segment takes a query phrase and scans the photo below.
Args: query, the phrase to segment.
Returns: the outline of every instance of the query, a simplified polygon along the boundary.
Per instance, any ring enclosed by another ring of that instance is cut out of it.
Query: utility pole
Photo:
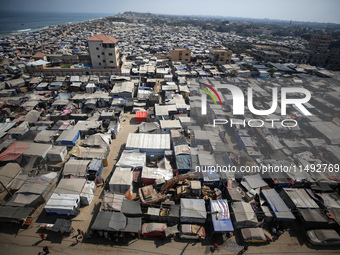
[[[0,181],[0,183],[3,187],[11,196],[12,198],[13,194],[6,188],[8,187],[4,187],[6,186]]]

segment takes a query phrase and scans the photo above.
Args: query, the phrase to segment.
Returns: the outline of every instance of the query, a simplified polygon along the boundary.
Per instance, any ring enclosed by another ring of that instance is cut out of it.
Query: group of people
[[[273,242],[276,241],[279,237],[280,236],[284,233],[285,229],[283,228],[282,224],[275,224],[277,225],[273,226],[272,230],[273,236],[272,240]]]

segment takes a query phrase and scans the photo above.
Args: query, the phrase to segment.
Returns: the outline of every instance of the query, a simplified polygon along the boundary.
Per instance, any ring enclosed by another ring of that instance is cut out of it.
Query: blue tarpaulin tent
[[[274,189],[269,189],[265,190],[261,190],[261,192],[264,197],[272,210],[274,214],[276,219],[283,221],[286,221],[295,220],[295,217],[287,206],[282,199]]]
[[[230,232],[234,231],[234,230],[231,219],[230,218],[230,213],[229,209],[228,202],[225,198],[224,200],[211,200],[210,203],[212,219],[213,226],[214,228],[214,232]]]

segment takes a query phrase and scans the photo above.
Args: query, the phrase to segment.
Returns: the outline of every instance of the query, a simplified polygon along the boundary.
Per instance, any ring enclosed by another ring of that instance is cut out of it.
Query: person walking
[[[44,240],[45,240],[45,234],[42,232],[40,235],[41,239]]]

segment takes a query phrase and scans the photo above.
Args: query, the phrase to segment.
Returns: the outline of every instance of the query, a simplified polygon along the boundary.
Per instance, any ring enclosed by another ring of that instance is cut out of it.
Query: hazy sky
[[[127,11],[146,12],[164,14],[193,15],[209,15],[239,17],[264,18],[303,21],[326,22],[340,23],[340,0],[192,0],[171,0],[169,1],[159,0],[67,0],[1,0],[1,9],[6,10],[16,10],[19,8],[26,11],[43,11],[66,12],[83,12],[106,13],[110,14]]]

